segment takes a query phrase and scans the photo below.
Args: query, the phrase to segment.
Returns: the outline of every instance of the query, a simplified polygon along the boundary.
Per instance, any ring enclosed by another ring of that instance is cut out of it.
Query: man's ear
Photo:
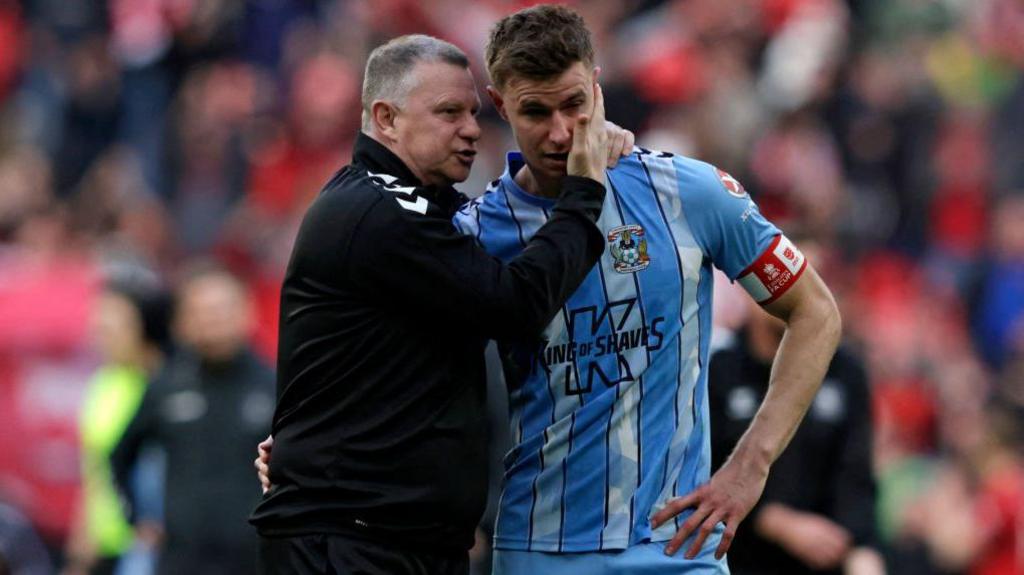
[[[503,120],[508,121],[508,117],[504,105],[505,103],[501,95],[494,86],[488,85],[486,88],[487,93],[496,109]]]
[[[371,118],[373,126],[379,134],[391,140],[397,140],[397,129],[395,125],[396,119],[398,112],[397,108],[389,102],[380,100],[375,100],[371,105]]]

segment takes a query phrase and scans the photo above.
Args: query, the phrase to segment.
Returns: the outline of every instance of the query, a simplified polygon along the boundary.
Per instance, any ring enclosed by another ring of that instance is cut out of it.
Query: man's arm
[[[762,501],[749,518],[755,531],[763,538],[776,544],[798,560],[814,570],[829,570],[837,568],[851,552],[851,535],[845,528],[824,515],[795,509],[786,504],[772,501]]]
[[[695,556],[718,522],[725,522],[726,528],[715,554],[719,559],[728,550],[738,525],[747,515],[762,493],[770,467],[790,441],[819,387],[838,343],[841,330],[840,315],[830,292],[809,263],[804,273],[780,298],[764,306],[768,312],[786,322],[787,328],[773,363],[768,392],[753,421],[722,468],[712,476],[709,482],[683,497],[671,501],[651,519],[655,527],[688,508],[696,508],[666,547],[666,553],[674,554],[694,530],[699,530],[696,540],[687,552],[688,559]]]
[[[878,550],[879,545],[876,514],[877,492],[873,469],[873,448],[870,383],[866,371],[859,361],[852,361],[848,374],[843,374],[849,391],[848,413],[849,417],[833,489],[836,499],[833,515],[838,523],[851,532],[853,547],[844,559],[844,574],[849,575],[881,575],[885,573],[884,563]]]
[[[349,245],[347,275],[369,293],[380,296],[396,312],[431,321],[441,321],[462,326],[467,334],[498,339],[519,339],[536,337],[585,278],[604,250],[605,239],[596,225],[604,199],[604,173],[609,153],[600,88],[595,86],[595,105],[591,116],[580,115],[577,119],[562,193],[547,222],[529,241],[519,255],[507,265],[484,251],[473,238],[462,235],[451,223],[450,216],[423,201],[423,212],[386,205],[388,197],[369,211]]]
[[[855,546],[874,546],[878,544],[876,509],[876,486],[873,469],[873,446],[870,389],[866,371],[852,357],[844,365],[843,371],[835,375],[843,380],[848,399],[846,408],[848,415],[837,459],[838,465],[832,478],[831,492],[835,503],[830,515],[852,533]]]
[[[110,456],[111,473],[114,486],[126,508],[124,513],[131,523],[136,521],[134,494],[131,488],[131,472],[138,458],[139,453],[144,444],[153,437],[157,413],[157,406],[158,402],[154,388],[158,383],[154,381],[148,386],[138,409]]]

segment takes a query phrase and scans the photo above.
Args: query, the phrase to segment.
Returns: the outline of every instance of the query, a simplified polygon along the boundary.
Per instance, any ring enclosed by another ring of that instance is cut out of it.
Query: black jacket
[[[596,262],[605,245],[596,224],[605,188],[593,180],[569,177],[549,222],[537,233],[520,256],[506,266],[456,230],[450,219],[466,198],[451,188],[423,187],[398,157],[370,137],[359,135],[352,162],[329,181],[304,217],[284,280],[281,303],[277,406],[273,423],[275,443],[269,472],[274,487],[250,519],[263,536],[338,533],[400,545],[468,549],[485,503],[487,479],[484,346],[488,338],[536,338]]]
[[[828,517],[851,532],[854,546],[876,547],[877,543],[875,512],[876,495],[872,467],[871,405],[867,377],[859,361],[840,347],[831,363],[820,390],[789,445],[772,467],[761,500],[741,524],[728,554],[730,568],[735,575],[795,575],[817,573],[842,573],[838,571],[813,571],[774,543],[760,537],[752,528],[757,514],[765,503],[778,502],[798,510],[816,513]],[[709,383],[712,447],[712,467],[715,471],[723,464],[746,429],[767,391],[771,366],[756,359],[748,347],[746,334],[741,332],[728,347],[713,354],[710,363]]]
[[[254,445],[268,434],[268,421],[274,406],[273,371],[251,353],[244,351],[230,361],[220,364],[205,363],[192,353],[180,352],[170,359],[162,371],[148,387],[139,408],[111,456],[112,471],[119,490],[130,501],[131,472],[143,445],[153,443],[163,448],[167,457],[164,506],[166,538],[158,572],[170,574],[249,573],[256,571],[257,538],[246,522],[249,511],[259,499],[260,489],[253,476]]]

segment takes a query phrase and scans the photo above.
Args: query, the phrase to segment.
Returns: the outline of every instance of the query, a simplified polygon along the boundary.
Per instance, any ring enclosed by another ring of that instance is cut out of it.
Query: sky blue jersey
[[[505,457],[505,480],[495,532],[495,546],[500,549],[569,552],[621,549],[646,540],[669,540],[685,516],[652,531],[648,519],[666,500],[686,493],[709,479],[710,453],[707,395],[707,365],[711,332],[712,264],[743,284],[760,302],[773,299],[802,272],[802,258],[767,263],[776,274],[765,276],[761,258],[774,250],[793,255],[791,243],[780,247],[780,231],[765,219],[737,181],[709,164],[676,155],[637,148],[607,173],[609,187],[599,224],[608,245],[600,261],[546,329],[540,341],[500,345],[510,394],[513,448]],[[476,238],[488,252],[508,262],[547,220],[555,201],[527,194],[512,178],[524,164],[520,154],[510,152],[505,173],[480,197],[463,207],[454,219],[457,227]]]

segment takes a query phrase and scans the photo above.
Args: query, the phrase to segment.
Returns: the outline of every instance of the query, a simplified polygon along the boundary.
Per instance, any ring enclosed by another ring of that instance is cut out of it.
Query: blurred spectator
[[[981,274],[974,324],[977,346],[983,358],[996,368],[1002,367],[1013,353],[1024,351],[1024,225],[1024,195],[1013,195],[1002,199],[995,208],[990,237],[991,248],[989,260]]]
[[[286,124],[280,127],[280,133],[262,143],[254,155],[249,178],[248,200],[252,209],[273,222],[282,220],[297,212],[303,213],[325,180],[330,176],[350,153],[359,120],[359,81],[353,67],[345,60],[330,53],[313,55],[298,68],[291,79]]]
[[[131,502],[132,498],[128,476],[142,446],[149,440],[161,446],[167,454],[167,470],[164,506],[166,539],[158,562],[158,572],[165,575],[189,574],[255,573],[257,569],[256,535],[245,520],[259,498],[260,488],[252,479],[251,463],[253,446],[268,434],[274,402],[274,376],[271,370],[253,356],[246,342],[252,326],[248,297],[240,281],[222,268],[201,264],[189,272],[178,288],[174,327],[183,349],[172,357],[155,381],[148,387],[137,412],[110,458],[115,479],[122,494]],[[137,518],[137,506],[131,506],[133,520]]]
[[[172,186],[171,199],[180,244],[186,253],[193,255],[207,253],[218,239],[222,222],[243,192],[244,162],[239,134],[242,127],[255,110],[257,93],[260,87],[252,69],[242,64],[219,62],[197,68],[186,77],[177,96],[174,118],[174,145],[171,152],[175,173]]]
[[[131,263],[142,268],[151,268],[167,273],[173,271],[180,247],[173,235],[166,206],[146,184],[137,155],[127,147],[115,146],[108,149],[96,160],[83,177],[70,201],[73,225],[94,244],[97,256],[104,263]]]
[[[66,196],[91,164],[107,147],[114,143],[117,125],[120,85],[116,63],[110,58],[105,37],[94,35],[74,45],[67,56],[66,87],[62,144],[58,152],[61,161],[57,166],[57,196]]]
[[[739,529],[729,555],[730,570],[737,575],[791,575],[817,573],[856,575],[880,575],[885,572],[878,546],[875,514],[875,484],[872,476],[870,398],[869,384],[864,366],[842,347],[833,360],[819,392],[789,446],[774,465],[761,499]],[[711,357],[709,379],[713,470],[721,466],[726,460],[767,393],[771,364],[784,332],[784,324],[751,304],[747,321],[731,342]]]
[[[50,550],[61,549],[69,530],[78,488],[77,417],[83,389],[95,365],[88,347],[88,319],[99,278],[95,265],[69,226],[68,212],[49,195],[48,162],[29,155],[35,161],[14,166],[14,178],[0,179],[0,190],[23,189],[30,200],[9,227],[8,243],[0,244],[0,418],[4,423],[4,433],[0,434],[0,496],[30,519]]]
[[[1024,575],[1024,553],[1020,545],[1024,532],[1024,465],[1021,459],[1021,427],[1019,415],[998,406],[993,406],[986,410],[981,405],[948,405],[953,413],[950,419],[957,423],[956,433],[958,446],[952,464],[941,467],[928,489],[910,507],[907,514],[907,531],[924,542],[935,564],[947,572],[961,572],[970,575]]]
[[[170,306],[154,277],[148,276],[141,270],[134,270],[132,276],[110,279],[97,299],[93,322],[94,335],[103,363],[93,376],[84,401],[81,419],[83,491],[76,524],[68,543],[67,575],[82,574],[113,575],[119,560],[132,547],[133,531],[124,515],[112,481],[109,457],[138,408],[149,381],[162,365],[164,352],[169,343]],[[136,533],[147,547],[155,549],[157,530],[148,527]],[[136,495],[136,499],[152,498],[152,493]],[[151,467],[158,464],[148,458],[144,463]],[[153,489],[152,483],[140,487]],[[149,522],[160,519],[149,517]]]

